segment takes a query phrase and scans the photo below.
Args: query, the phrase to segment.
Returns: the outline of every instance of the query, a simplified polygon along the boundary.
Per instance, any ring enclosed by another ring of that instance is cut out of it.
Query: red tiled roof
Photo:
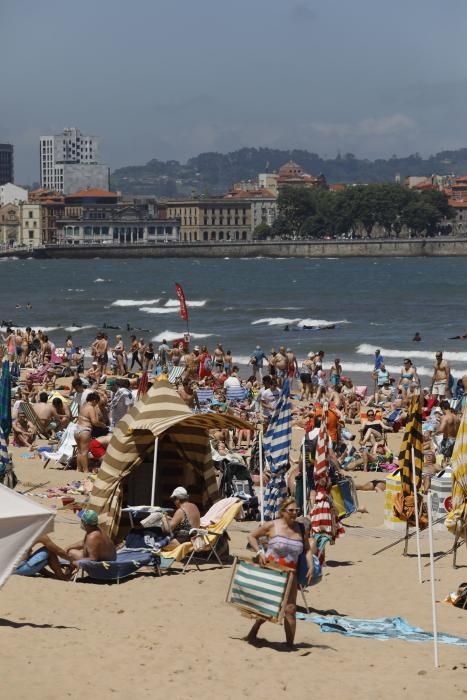
[[[448,202],[450,206],[457,209],[462,208],[467,208],[467,200],[463,199],[457,199],[449,198]]]
[[[275,196],[269,189],[261,188],[263,189],[245,190],[235,190],[228,193],[223,197],[226,199],[239,199],[260,197],[267,198],[275,198]]]
[[[65,196],[68,198],[99,197],[102,198],[105,197],[110,197],[114,198],[118,196],[117,193],[112,192],[96,188],[92,189],[82,190]]]

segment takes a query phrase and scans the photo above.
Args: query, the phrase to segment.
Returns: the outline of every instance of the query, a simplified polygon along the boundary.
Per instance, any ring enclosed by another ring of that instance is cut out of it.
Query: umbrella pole
[[[305,436],[302,443],[302,479],[303,501],[303,514],[305,518],[307,515],[307,485],[306,462],[306,457],[305,440]]]
[[[431,590],[432,608],[433,641],[434,643],[434,667],[439,668],[438,645],[437,618],[436,609],[435,577],[435,573],[433,547],[433,540],[432,531],[433,527],[432,516],[432,493],[429,489],[427,497],[428,501],[427,505],[428,511],[429,545],[430,567]]]
[[[155,506],[155,498],[156,476],[157,469],[158,447],[158,437],[156,437],[154,445],[153,471],[152,475],[151,498],[151,506]]]
[[[411,451],[412,463],[413,491],[414,498],[415,514],[416,532],[417,554],[418,569],[419,583],[422,584],[422,571],[421,560],[420,539],[419,518],[418,497],[416,481],[416,475],[415,464],[414,451],[413,447]]]
[[[262,427],[260,427],[258,436],[259,442],[259,456],[260,478],[260,510],[261,524],[264,525],[264,503],[263,472],[263,436]]]

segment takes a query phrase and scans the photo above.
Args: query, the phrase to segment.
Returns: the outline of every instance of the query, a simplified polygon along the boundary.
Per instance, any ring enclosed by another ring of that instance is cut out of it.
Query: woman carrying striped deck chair
[[[248,536],[249,543],[258,555],[258,563],[265,568],[269,565],[278,566],[294,572],[294,576],[285,611],[284,625],[287,645],[293,649],[296,627],[297,567],[300,555],[305,553],[308,566],[308,584],[312,581],[314,573],[314,567],[311,549],[303,527],[296,520],[300,510],[297,503],[293,497],[288,497],[282,503],[279,510],[280,517],[259,527]],[[265,620],[259,617],[255,622],[245,640],[250,643],[255,643],[259,629]],[[260,547],[259,538],[268,537],[268,543],[266,552]]]

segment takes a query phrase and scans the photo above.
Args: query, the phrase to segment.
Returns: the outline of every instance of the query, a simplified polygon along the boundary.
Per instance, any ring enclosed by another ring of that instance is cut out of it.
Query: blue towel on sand
[[[361,619],[349,618],[335,615],[325,616],[309,615],[297,612],[296,619],[312,622],[319,624],[322,632],[337,632],[346,636],[360,637],[370,639],[386,640],[391,639],[403,639],[407,641],[420,642],[433,641],[433,634],[411,625],[401,617],[370,619]],[[467,647],[467,639],[443,633],[438,633],[438,642]]]

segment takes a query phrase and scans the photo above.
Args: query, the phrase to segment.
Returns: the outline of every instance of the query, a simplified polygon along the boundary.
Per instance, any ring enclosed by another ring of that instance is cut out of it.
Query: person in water
[[[421,336],[419,332],[416,332],[413,338],[413,342],[420,342],[422,340]]]

